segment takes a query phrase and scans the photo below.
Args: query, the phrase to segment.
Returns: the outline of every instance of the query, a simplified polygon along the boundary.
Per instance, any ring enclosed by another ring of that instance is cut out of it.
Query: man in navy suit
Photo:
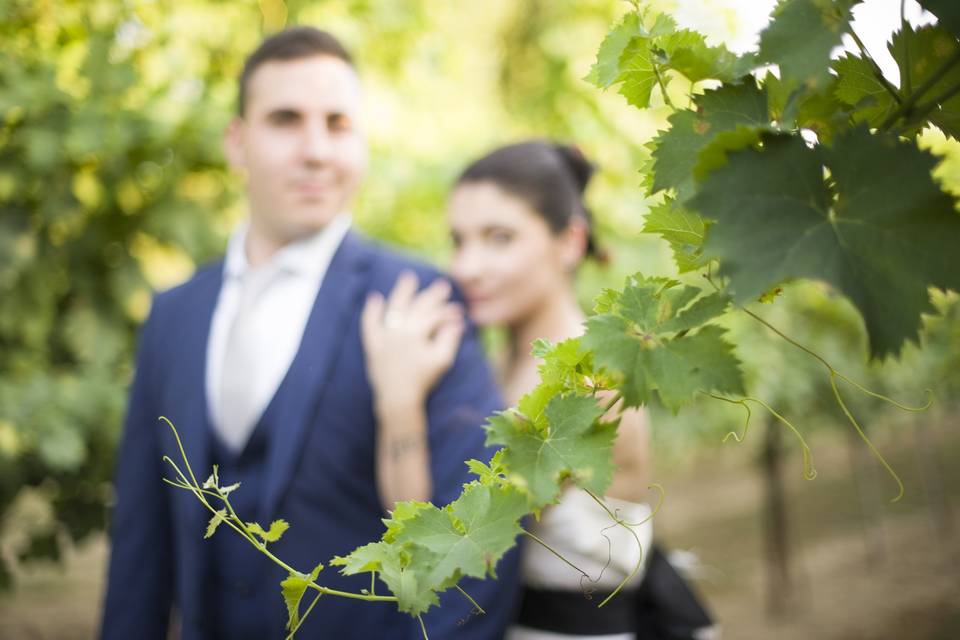
[[[241,518],[265,524],[282,517],[292,526],[270,550],[300,572],[380,537],[386,508],[380,450],[428,459],[430,496],[439,505],[455,499],[468,476],[463,460],[488,457],[481,424],[500,402],[474,331],[467,329],[450,370],[433,384],[426,407],[426,432],[387,431],[374,408],[360,337],[360,314],[369,293],[390,291],[402,271],[413,271],[423,283],[439,278],[433,269],[374,246],[351,230],[347,209],[366,169],[366,149],[360,122],[360,87],[350,56],[331,35],[311,28],[295,28],[270,37],[249,57],[240,80],[239,114],[226,131],[225,148],[229,162],[246,174],[250,218],[232,235],[224,261],[202,269],[186,284],[157,296],[142,334],[116,477],[117,504],[113,515],[112,548],[102,630],[103,639],[165,639],[173,610],[183,639],[283,639],[286,614],[278,583],[287,575],[239,536],[223,527],[209,541],[202,538],[209,515],[192,494],[163,485],[163,454],[178,458],[171,433],[157,418],[166,415],[177,426],[194,469],[219,465],[222,484],[242,483],[231,499]],[[470,615],[472,605],[455,591],[442,594],[440,607],[423,616],[432,639],[487,640],[500,637],[514,606],[517,559],[512,551],[498,565],[499,581],[464,581],[465,588],[486,610],[486,615]],[[329,596],[321,598],[297,637],[312,638],[422,638],[419,623],[388,603],[372,603]],[[318,580],[331,588],[358,592],[370,585],[365,575],[345,577],[328,568]]]

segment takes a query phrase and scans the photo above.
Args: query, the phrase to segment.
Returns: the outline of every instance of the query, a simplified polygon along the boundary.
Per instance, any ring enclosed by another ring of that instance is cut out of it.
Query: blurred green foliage
[[[367,126],[373,160],[369,177],[354,209],[357,225],[376,237],[443,262],[448,241],[442,212],[449,183],[472,156],[520,137],[543,136],[578,142],[604,169],[591,194],[601,226],[636,234],[645,206],[636,172],[645,152],[640,144],[655,131],[657,121],[582,83],[600,39],[621,8],[615,0],[562,3],[497,1],[470,6],[412,0],[396,3],[245,0],[227,3],[210,0],[7,0],[0,4],[0,291],[0,521],[15,528],[11,508],[24,487],[40,493],[52,506],[51,522],[17,537],[16,556],[58,558],[63,537],[77,540],[105,526],[115,443],[123,415],[137,328],[149,309],[151,292],[185,281],[197,264],[217,257],[234,222],[243,216],[242,183],[224,167],[220,134],[234,112],[237,76],[245,56],[263,36],[288,24],[311,24],[334,31],[356,55],[367,94]],[[602,271],[585,274],[587,297],[606,280]],[[0,565],[0,586],[9,580],[9,568]],[[645,244],[662,257],[655,238]]]
[[[629,272],[675,275],[668,246],[653,235],[639,235],[649,205],[640,186],[650,151],[644,146],[665,123],[669,109],[634,110],[616,92],[600,92],[583,82],[607,29],[630,7],[619,0],[492,0],[483,3],[269,0],[6,0],[0,3],[0,329],[0,521],[7,520],[22,488],[35,488],[50,500],[54,518],[15,550],[22,557],[57,557],[64,534],[75,541],[104,526],[115,442],[123,414],[137,327],[149,309],[151,292],[185,281],[197,264],[217,257],[233,224],[243,215],[242,183],[225,168],[220,148],[221,132],[233,114],[237,77],[244,57],[264,35],[290,24],[311,24],[334,31],[355,54],[364,84],[372,165],[353,212],[357,225],[373,236],[444,262],[448,244],[443,212],[448,186],[468,160],[496,145],[527,137],[550,137],[578,144],[601,168],[588,193],[602,243],[611,251],[611,267],[584,266],[578,288],[586,307],[602,286],[620,286]],[[755,324],[730,327],[760,396],[804,414],[817,401],[822,373]],[[824,351],[823,341],[864,345],[861,323],[845,304],[815,285],[794,286],[770,308],[777,323]],[[923,376],[956,381],[960,343],[957,300],[943,298],[948,314],[931,327],[930,350],[905,353],[902,373],[866,373],[894,390],[912,392]],[[706,437],[712,447],[727,429],[740,426],[741,412],[712,403],[673,414],[654,409],[657,438],[685,454],[691,440]],[[960,189],[960,153],[955,142],[930,134],[930,146],[947,157],[939,177]],[[857,376],[863,349],[837,365]],[[0,589],[10,578],[0,553]]]

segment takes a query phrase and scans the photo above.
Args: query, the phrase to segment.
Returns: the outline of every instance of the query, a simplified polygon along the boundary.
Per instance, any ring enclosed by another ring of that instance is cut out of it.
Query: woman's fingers
[[[451,291],[451,285],[445,278],[438,278],[418,293],[411,303],[409,309],[409,313],[416,315],[424,313],[428,313],[443,306],[449,299]]]
[[[424,320],[424,328],[429,336],[434,336],[443,325],[453,322],[463,322],[464,318],[464,312],[462,306],[457,303],[448,302],[444,304],[428,311],[424,312],[423,316]]]
[[[448,320],[442,323],[436,330],[433,341],[438,356],[443,363],[445,369],[451,365],[459,347],[466,325],[461,313],[456,317]]]
[[[382,325],[384,310],[386,303],[382,295],[378,292],[372,292],[368,296],[361,314],[361,329],[362,339],[365,347],[369,349],[373,344]]]
[[[385,324],[389,325],[396,324],[398,319],[406,315],[409,311],[410,305],[417,293],[419,282],[415,273],[407,270],[402,272],[399,276],[387,299],[386,308]]]

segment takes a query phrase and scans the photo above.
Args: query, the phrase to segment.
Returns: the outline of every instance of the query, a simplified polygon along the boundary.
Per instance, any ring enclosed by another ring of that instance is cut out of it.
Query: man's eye
[[[346,131],[350,129],[351,125],[350,119],[346,116],[342,115],[333,115],[328,118],[328,126],[331,131],[338,132]]]
[[[278,111],[271,114],[270,113],[269,120],[272,124],[280,126],[293,124],[299,121],[299,115],[291,111]]]

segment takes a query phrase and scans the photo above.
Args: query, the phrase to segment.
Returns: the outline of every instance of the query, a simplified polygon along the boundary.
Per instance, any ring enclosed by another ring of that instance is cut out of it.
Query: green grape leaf
[[[619,372],[623,379],[621,388],[626,406],[639,406],[647,403],[655,391],[666,406],[676,411],[699,391],[743,394],[743,382],[738,361],[724,337],[725,330],[719,327],[702,325],[724,313],[731,300],[724,294],[718,293],[700,297],[700,290],[666,278],[646,278],[638,275],[630,279],[613,311],[588,318],[584,344],[593,351],[597,364]]]
[[[213,514],[208,523],[204,537],[204,539],[209,539],[213,535],[220,524],[226,521],[227,512],[225,508],[219,510]]]
[[[299,605],[306,590],[312,582],[316,580],[320,572],[323,568],[323,564],[318,564],[310,574],[305,574],[298,572],[292,572],[280,583],[282,595],[288,611],[288,621],[286,627],[289,631],[295,629],[300,623]]]
[[[955,250],[960,244],[960,218],[951,199],[930,177],[937,158],[891,135],[873,135],[861,127],[839,136],[830,147],[809,148],[799,136],[765,135],[763,150],[751,149],[732,154],[727,165],[708,176],[690,205],[704,216],[717,221],[706,240],[705,250],[721,259],[721,273],[728,277],[738,302],[758,297],[774,285],[792,278],[823,279],[850,298],[863,316],[868,333],[872,358],[898,353],[905,341],[917,339],[922,313],[932,311],[927,287],[960,290],[960,270],[956,269]],[[833,192],[824,181],[824,166],[830,171]]]
[[[843,103],[856,108],[853,115],[855,122],[866,122],[874,127],[878,126],[897,108],[897,102],[876,76],[873,66],[870,62],[854,55],[847,54],[832,63],[838,77],[834,92],[835,97]]]
[[[909,26],[896,34],[888,47],[897,61],[902,78],[909,77],[911,87],[915,90],[932,78],[943,68],[949,68],[918,100],[918,105],[926,104],[960,85],[960,43],[946,27],[940,24],[922,27],[916,30]],[[927,119],[953,137],[960,137],[960,93],[939,102],[937,107],[923,118],[908,118],[907,123],[921,126]]]
[[[653,88],[658,82],[658,71],[655,66],[650,37],[638,36],[631,39],[622,52],[619,64],[619,73],[615,82],[622,82],[619,92],[626,98],[628,103],[638,108],[643,109],[649,107]],[[666,87],[667,78],[663,78],[662,81]]]
[[[289,524],[284,520],[276,520],[271,523],[269,530],[265,530],[257,523],[246,523],[250,532],[258,536],[266,543],[270,543],[278,541],[286,530],[289,528]]]
[[[759,58],[761,62],[776,64],[780,67],[780,76],[791,87],[801,86],[808,89],[823,87],[829,83],[830,52],[841,43],[841,39],[849,24],[851,0],[783,0],[774,11],[772,22],[761,32]]]
[[[768,127],[767,102],[765,92],[750,81],[739,85],[726,85],[714,90],[710,90],[695,98],[696,110],[679,110],[669,117],[670,129],[660,133],[654,142],[653,161],[654,177],[651,192],[674,188],[681,203],[694,194],[695,188],[694,170],[698,161],[698,153],[721,133],[734,130],[743,125],[750,127]]]
[[[218,488],[219,484],[218,471],[218,465],[213,465],[211,474],[201,487],[204,489],[214,489]]]
[[[503,449],[499,449],[491,458],[490,463],[484,463],[481,461],[474,459],[467,461],[467,465],[471,473],[478,476],[478,482],[484,484],[502,486],[505,482],[505,477],[506,469],[502,463]]]
[[[443,585],[462,576],[483,578],[488,574],[493,575],[496,564],[505,552],[514,545],[516,536],[521,532],[519,521],[527,512],[527,502],[524,496],[513,487],[498,487],[474,482],[467,485],[459,498],[443,509],[431,505],[406,522],[399,540],[429,550],[437,560],[427,569],[426,584]]]
[[[546,415],[545,413],[547,405],[552,398],[563,391],[563,386],[556,383],[546,383],[542,382],[529,392],[520,398],[517,405],[518,411],[526,417],[540,432],[545,433],[547,429]]]
[[[241,486],[241,482],[238,482],[233,484],[222,487],[219,488],[220,492],[223,496],[227,496]]]
[[[938,23],[943,25],[949,28],[955,37],[960,38],[960,4],[954,0],[919,0],[919,4],[925,9],[938,17]]]
[[[542,384],[559,386],[566,391],[587,391],[589,387],[584,379],[592,374],[592,363],[589,351],[583,349],[578,338],[570,338],[553,345],[544,340],[535,350],[534,356],[544,360],[538,367]]]
[[[356,549],[345,557],[336,557],[329,562],[333,566],[340,566],[342,574],[351,575],[375,571],[393,595],[398,598],[398,610],[416,616],[439,604],[436,592],[424,578],[426,574],[437,562],[435,555],[424,549],[411,549],[409,544],[402,545],[381,541],[367,544]],[[450,587],[451,585],[436,585]]]
[[[705,221],[696,213],[683,208],[673,200],[668,198],[662,203],[651,209],[646,217],[642,231],[646,233],[656,233],[668,242],[673,252],[675,262],[680,273],[696,270],[705,265],[707,261],[703,255],[703,243],[706,231]]]
[[[664,36],[656,42],[663,51],[665,56],[664,65],[682,74],[693,83],[708,79],[714,79],[726,82],[734,82],[750,71],[755,65],[755,55],[751,53],[741,57],[731,52],[724,45],[708,46],[703,35],[695,31],[684,29]]]
[[[621,22],[613,28],[603,41],[598,52],[596,61],[585,78],[589,82],[602,89],[607,89],[615,82],[620,74],[620,59],[626,47],[634,37],[644,35],[644,31],[640,22],[639,16],[635,13],[628,13]]]
[[[387,528],[383,536],[383,540],[387,542],[393,542],[399,535],[402,532],[405,522],[414,517],[421,511],[429,507],[431,503],[423,501],[408,500],[395,503],[394,508],[390,513],[390,517],[382,520]]]
[[[486,426],[488,444],[505,444],[503,460],[509,478],[527,492],[535,509],[553,502],[560,490],[560,481],[570,476],[575,483],[599,493],[604,492],[612,477],[613,469],[609,454],[615,435],[615,428],[611,425],[596,423],[603,411],[593,397],[571,395],[553,397],[545,408],[546,430],[539,428],[524,417],[511,412],[502,412],[492,417]]]

